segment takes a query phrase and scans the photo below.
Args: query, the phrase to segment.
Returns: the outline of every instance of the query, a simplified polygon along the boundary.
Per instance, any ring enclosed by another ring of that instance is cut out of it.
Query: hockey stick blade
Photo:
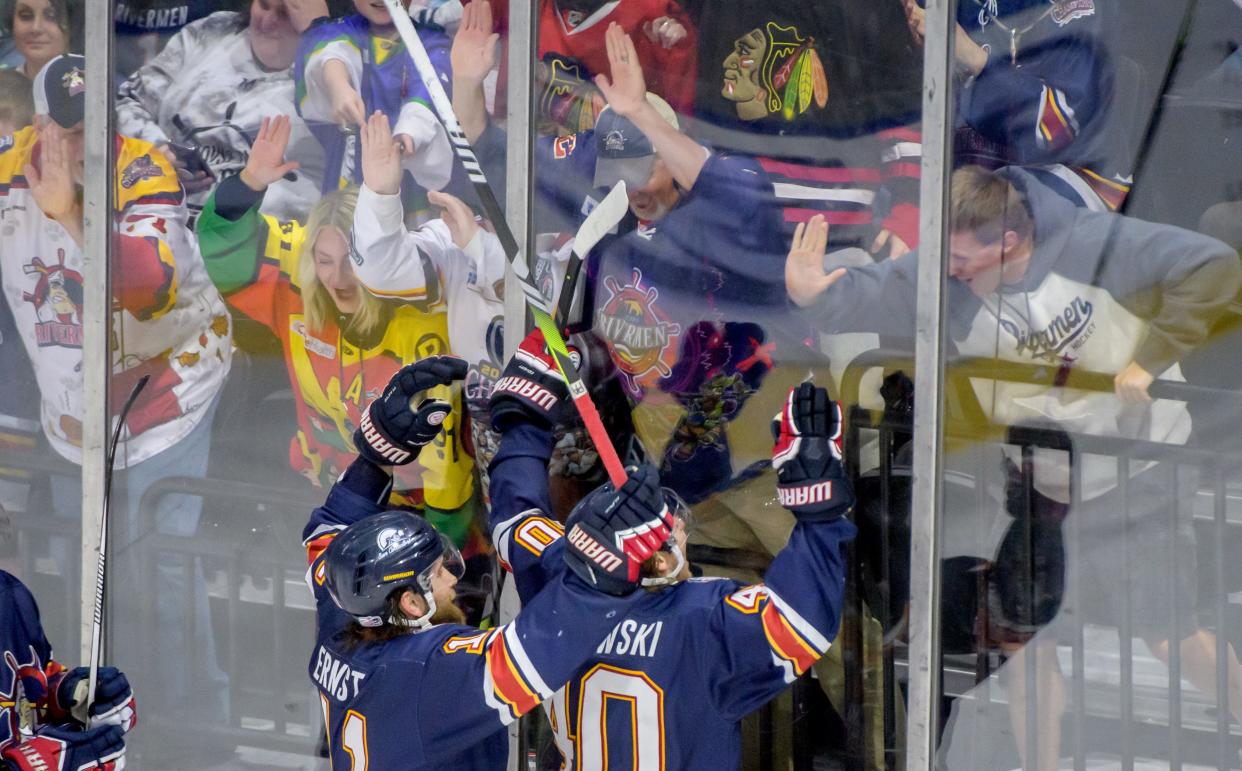
[[[625,181],[618,181],[604,199],[592,209],[577,231],[572,244],[572,255],[563,281],[555,319],[559,325],[566,326],[569,322],[582,265],[598,242],[616,227],[628,211],[628,196]]]
[[[90,705],[94,704],[102,649],[102,624],[106,569],[106,553],[108,530],[109,503],[116,453],[121,432],[130,411],[138,396],[150,379],[150,374],[141,377],[135,384],[122,407],[111,436],[107,453],[104,481],[104,496],[101,517],[93,614],[92,637],[86,697],[86,707],[88,718]]]
[[[397,0],[384,0],[399,35],[431,100],[434,110],[445,129],[455,153],[473,184],[486,216],[492,223],[537,326],[544,331],[546,343],[553,354],[591,438],[615,485],[619,487],[625,480],[624,468],[583,383],[579,374],[573,366],[563,339],[551,318],[552,307],[533,282],[529,266],[519,250],[517,243],[477,158],[453,111],[451,102],[407,12]]]

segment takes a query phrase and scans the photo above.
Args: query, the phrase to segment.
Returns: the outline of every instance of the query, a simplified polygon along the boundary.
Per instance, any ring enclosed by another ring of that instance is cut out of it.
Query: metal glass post
[[[534,134],[534,65],[537,48],[537,26],[538,0],[510,0],[509,15],[507,71],[507,131],[505,208],[507,221],[528,262],[532,260],[534,242],[531,224],[533,214]],[[505,330],[504,351],[506,359],[512,355],[525,335],[526,315],[525,301],[511,270],[507,270],[505,288]]]
[[[943,505],[942,470],[945,330],[945,268],[947,261],[947,218],[951,155],[954,0],[928,0],[926,4],[926,34],[924,44],[920,226],[915,374],[918,382],[914,422],[913,494],[911,522],[911,595],[909,667],[910,687],[907,732],[907,770],[930,771],[935,767],[938,720],[940,654],[939,645],[940,544],[938,526]]]
[[[538,0],[510,0],[507,36],[507,133],[505,215],[515,238],[528,262],[533,259],[533,173],[534,121],[533,74],[536,49]],[[506,360],[513,355],[526,333],[527,317],[525,300],[517,278],[509,266],[505,279],[504,355]],[[525,719],[509,725],[509,770],[516,771],[527,767],[524,733]],[[510,621],[520,607],[514,581],[506,581],[500,603],[500,621]]]
[[[80,602],[81,662],[89,661],[92,636],[93,606],[99,548],[97,541],[104,498],[105,448],[110,420],[108,394],[110,367],[109,337],[110,329],[109,249],[112,231],[114,145],[112,40],[112,0],[94,0],[84,4],[86,75],[85,108],[85,174],[83,200],[84,251],[83,346],[84,389],[83,418],[81,592]]]

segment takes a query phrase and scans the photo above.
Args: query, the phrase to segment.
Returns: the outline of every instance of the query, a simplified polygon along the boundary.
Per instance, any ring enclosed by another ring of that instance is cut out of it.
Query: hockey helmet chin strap
[[[675,560],[674,567],[663,575],[652,577],[643,577],[640,581],[641,587],[658,587],[678,583],[686,564],[684,552],[678,545],[674,533],[670,530],[669,535],[661,550],[672,554]],[[670,488],[666,486],[662,488],[667,510],[674,518],[680,520],[687,533],[692,526],[693,520],[689,506],[680,495]]]
[[[676,561],[674,567],[664,575],[655,577],[645,577],[640,580],[641,587],[655,587],[673,584],[681,581],[679,577],[686,563],[683,552],[670,535],[669,540],[661,550],[667,551],[673,555]]]

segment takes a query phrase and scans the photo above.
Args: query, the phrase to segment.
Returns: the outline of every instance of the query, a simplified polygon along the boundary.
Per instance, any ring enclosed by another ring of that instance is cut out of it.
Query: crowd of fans
[[[549,300],[575,293],[564,326],[581,355],[581,370],[620,452],[658,464],[663,482],[696,510],[691,544],[774,555],[787,541],[794,519],[774,506],[764,424],[809,369],[838,381],[850,358],[870,348],[914,345],[924,10],[916,1],[538,0],[532,277]],[[451,352],[469,363],[463,389],[436,392],[454,405],[443,434],[397,474],[390,504],[421,512],[487,572],[488,467],[499,446],[487,402],[504,367],[505,253],[382,1],[270,0],[230,3],[128,0],[117,4],[117,248],[113,264],[113,401],[149,374],[125,427],[119,462],[127,503],[116,525],[119,544],[139,543],[147,532],[194,536],[203,504],[190,496],[165,496],[152,522],[139,521],[142,493],[161,477],[207,475],[227,380],[252,374],[231,365],[280,351],[293,408],[245,430],[277,435],[283,484],[329,487],[357,455],[353,437],[368,406],[403,365]],[[1105,31],[1120,9],[1106,0],[960,0],[955,35],[955,165],[950,206],[949,331],[957,354],[1060,369],[1052,386],[974,379],[972,395],[992,422],[1179,447],[1196,437],[1185,402],[1151,397],[1152,382],[1183,380],[1179,363],[1211,338],[1242,286],[1235,200],[1205,210],[1200,233],[1122,215],[1135,180],[1147,125],[1134,97],[1138,65],[1110,51]],[[82,179],[84,71],[80,4],[71,0],[0,0],[0,372],[0,450],[42,448],[59,460],[48,490],[57,516],[76,516],[82,446]],[[967,631],[1019,663],[1030,651],[1057,678],[1056,627],[1067,585],[1081,587],[1084,617],[1115,625],[1119,592],[1145,598],[1134,630],[1162,660],[1180,640],[1184,675],[1207,693],[1227,666],[1231,709],[1242,723],[1242,671],[1233,653],[1217,662],[1215,637],[1196,622],[1196,545],[1183,502],[1195,487],[1172,459],[1134,463],[1120,474],[1114,459],[1043,448],[1027,461],[1007,447],[1010,485],[1030,490],[993,552],[979,558],[993,578],[982,600],[990,620]],[[504,194],[507,0],[414,2],[415,30],[498,197]],[[225,721],[228,685],[208,635],[193,666],[146,667],[157,710],[195,721]],[[184,650],[189,629],[211,630],[201,563],[160,561],[159,647]],[[565,411],[550,466],[553,500],[562,515],[605,474],[580,420]],[[575,280],[567,279],[576,228],[615,183],[626,183],[630,214],[600,242]],[[29,474],[0,474],[0,505],[27,512],[35,483]],[[1065,690],[1054,688],[1036,723],[1045,746],[1058,742]],[[1063,387],[1074,369],[1115,375],[1113,394]],[[1069,515],[1083,521],[1077,560],[1068,560],[1060,524]],[[1203,82],[1237,88],[1237,52]],[[1022,677],[1011,678],[1015,734],[1024,726]],[[1018,548],[1017,528],[1036,528],[1039,554]],[[1021,601],[1027,583],[1049,586],[1043,604]],[[827,688],[840,664],[828,657],[816,670]],[[883,734],[867,739],[882,768]],[[901,613],[880,622],[901,637]],[[67,545],[52,543],[51,558],[68,560]],[[1121,531],[1130,531],[1129,552],[1114,547]],[[861,402],[882,407],[876,387]]]

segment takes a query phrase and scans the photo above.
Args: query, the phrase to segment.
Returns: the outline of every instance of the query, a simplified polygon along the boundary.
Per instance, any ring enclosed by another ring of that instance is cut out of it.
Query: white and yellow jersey
[[[231,362],[231,325],[225,306],[206,274],[194,235],[188,228],[184,194],[175,173],[163,156],[148,142],[118,137],[114,195],[117,238],[111,258],[112,320],[109,345],[112,353],[112,394],[117,407],[140,377],[150,374],[150,380],[128,416],[118,466],[138,463],[164,450],[188,434],[199,423],[226,378]],[[41,423],[53,449],[72,462],[81,463],[83,405],[82,351],[83,251],[65,229],[39,211],[23,172],[26,164],[41,164],[37,133],[30,127],[0,140],[0,286],[34,367],[41,395]]]

